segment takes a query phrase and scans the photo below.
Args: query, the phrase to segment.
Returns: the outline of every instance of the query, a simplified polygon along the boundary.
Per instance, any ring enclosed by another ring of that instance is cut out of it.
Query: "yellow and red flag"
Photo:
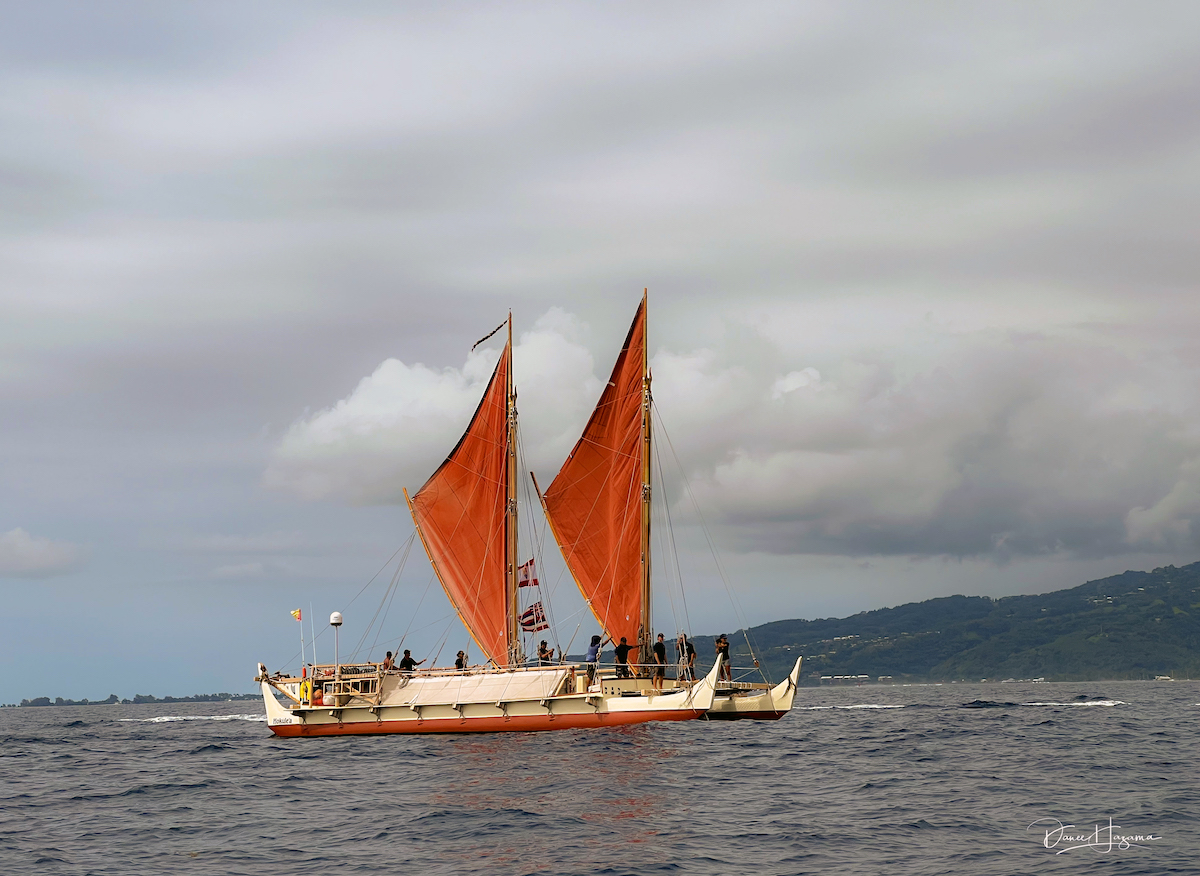
[[[291,615],[298,621],[302,621],[301,610],[297,609],[292,611],[291,610]]]

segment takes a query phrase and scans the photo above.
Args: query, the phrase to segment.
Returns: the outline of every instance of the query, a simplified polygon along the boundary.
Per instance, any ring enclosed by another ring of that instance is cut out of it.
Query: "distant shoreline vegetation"
[[[168,696],[160,698],[150,695],[136,695],[131,699],[120,699],[114,693],[104,700],[90,700],[86,698],[79,700],[71,700],[58,697],[52,700],[48,697],[41,697],[30,699],[24,699],[16,706],[7,703],[2,707],[35,707],[150,704],[159,703],[199,703],[256,700],[261,698],[261,694],[234,694],[222,692],[181,697]]]

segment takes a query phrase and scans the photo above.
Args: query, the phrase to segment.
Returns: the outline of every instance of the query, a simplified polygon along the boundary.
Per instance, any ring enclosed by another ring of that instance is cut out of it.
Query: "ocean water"
[[[1200,874],[1200,683],[1138,683],[948,685],[803,689],[792,714],[777,722],[692,722],[552,733],[278,740],[269,734],[260,703],[30,708],[0,710],[0,874],[665,874]]]

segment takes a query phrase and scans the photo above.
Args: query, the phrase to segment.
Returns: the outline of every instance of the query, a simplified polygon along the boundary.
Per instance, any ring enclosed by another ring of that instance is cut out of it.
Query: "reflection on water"
[[[441,756],[450,780],[443,786],[426,788],[424,801],[433,811],[491,813],[506,821],[514,817],[526,823],[518,845],[500,844],[460,856],[461,860],[487,859],[497,865],[535,866],[559,858],[567,845],[586,858],[615,843],[636,845],[648,843],[658,837],[664,802],[644,790],[662,781],[662,763],[680,755],[678,749],[657,744],[653,728],[633,725],[604,731],[601,742],[594,731],[572,731],[548,734],[506,734],[444,738]],[[548,818],[577,825],[568,833],[546,827]],[[686,815],[687,796],[670,800],[678,815]]]

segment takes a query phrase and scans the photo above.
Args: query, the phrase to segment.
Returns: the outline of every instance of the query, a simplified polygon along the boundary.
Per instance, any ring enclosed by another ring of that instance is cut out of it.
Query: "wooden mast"
[[[642,559],[641,606],[638,635],[639,647],[639,664],[651,663],[649,656],[652,652],[651,599],[651,427],[651,377],[648,364],[648,313],[647,309],[648,289],[644,289],[642,307],[643,311],[642,364],[643,383],[641,432],[642,450],[641,555]]]
[[[508,336],[505,353],[508,358],[507,366],[506,407],[507,426],[506,439],[506,499],[505,522],[506,602],[508,665],[513,666],[519,664],[524,657],[521,653],[518,593],[518,549],[517,475],[516,440],[517,436],[516,401],[512,370],[512,316],[510,311],[507,324]]]

